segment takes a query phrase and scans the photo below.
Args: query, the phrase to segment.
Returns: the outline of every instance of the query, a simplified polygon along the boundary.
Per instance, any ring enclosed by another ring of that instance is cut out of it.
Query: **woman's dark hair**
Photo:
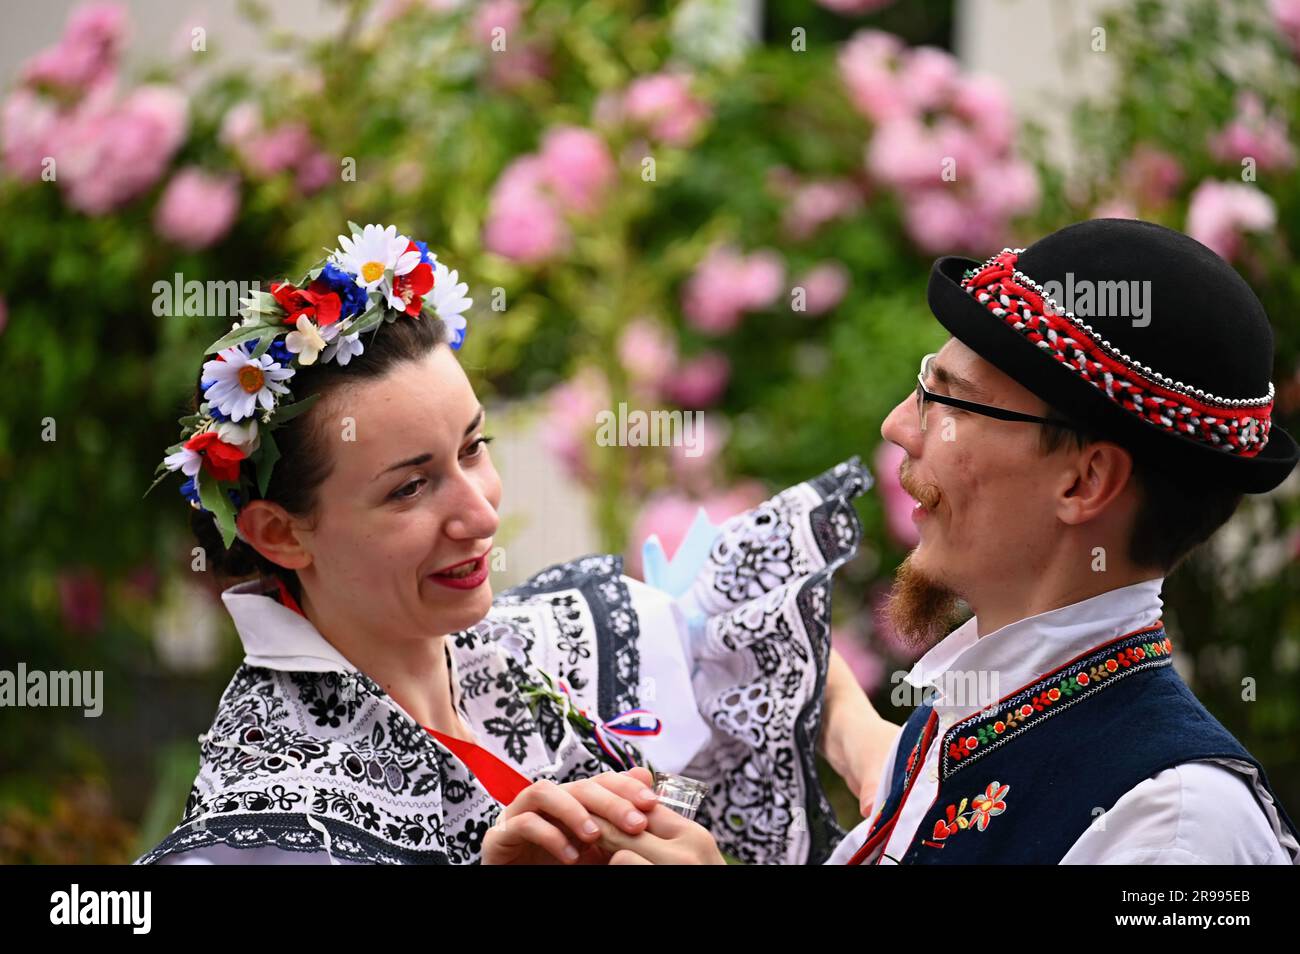
[[[343,367],[334,362],[298,367],[288,383],[294,403],[319,393],[318,404],[275,429],[275,440],[281,457],[276,461],[264,498],[258,498],[251,462],[241,462],[242,473],[250,478],[252,498],[273,501],[297,517],[307,517],[315,510],[317,490],[333,469],[319,425],[319,406],[332,394],[363,381],[379,378],[401,362],[418,360],[449,339],[445,323],[435,318],[402,316],[362,335],[363,351]],[[273,563],[237,537],[227,549],[211,512],[191,508],[190,526],[218,580],[224,584],[257,576],[268,583],[281,580],[299,603],[303,594],[296,572]],[[201,370],[191,409],[195,412],[202,400]]]
[[[1234,513],[1244,496],[1239,492],[1177,479],[1139,455],[1133,455],[1133,471],[1140,497],[1128,543],[1128,558],[1138,567],[1159,567],[1167,577],[1197,547],[1211,537]],[[1039,449],[1046,456],[1071,443],[1080,449],[1105,437],[1086,427],[1074,429],[1053,424],[1043,424],[1041,431]],[[1050,420],[1069,423],[1069,419],[1052,407],[1045,416]]]

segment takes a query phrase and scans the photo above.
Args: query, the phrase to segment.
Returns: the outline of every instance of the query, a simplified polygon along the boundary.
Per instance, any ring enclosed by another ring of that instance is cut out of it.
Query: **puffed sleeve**
[[[704,730],[681,739],[670,769],[705,783],[710,791],[696,819],[711,829],[722,850],[748,863],[823,863],[844,833],[836,822],[815,767],[830,649],[831,574],[855,554],[862,530],[851,500],[873,486],[871,475],[855,457],[714,528],[699,520],[669,565],[648,550],[647,580],[663,587],[671,604],[657,619],[672,619],[678,629],[643,624],[642,647],[656,642],[665,654],[680,645],[689,674],[689,697],[669,675],[655,697],[685,725],[689,698]],[[698,747],[685,762],[682,756],[699,741]]]

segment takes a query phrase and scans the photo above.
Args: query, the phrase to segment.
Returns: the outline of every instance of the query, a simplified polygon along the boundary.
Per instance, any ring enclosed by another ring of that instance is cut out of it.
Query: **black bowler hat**
[[[1096,219],[1067,226],[1022,249],[1005,249],[982,264],[957,256],[940,257],[932,266],[927,297],[932,312],[954,337],[1075,422],[1091,428],[1170,474],[1247,493],[1263,493],[1283,482],[1300,458],[1295,440],[1270,420],[1273,406],[1273,332],[1260,301],[1236,271],[1208,248],[1179,232],[1152,223],[1126,219]],[[1128,294],[1126,316],[1105,315],[1100,305],[1122,304]]]

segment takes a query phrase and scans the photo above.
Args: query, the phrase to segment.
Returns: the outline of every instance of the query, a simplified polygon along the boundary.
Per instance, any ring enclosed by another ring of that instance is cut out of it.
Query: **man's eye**
[[[494,438],[490,436],[485,436],[479,438],[472,442],[466,449],[463,456],[467,458],[474,458],[480,456],[483,450]]]
[[[408,498],[414,495],[414,491],[427,481],[423,478],[417,478],[404,485],[391,495],[396,498]]]

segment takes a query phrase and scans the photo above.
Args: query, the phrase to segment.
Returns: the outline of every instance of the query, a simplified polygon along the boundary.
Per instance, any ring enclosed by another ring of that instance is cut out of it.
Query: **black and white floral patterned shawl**
[[[528,778],[566,782],[606,771],[593,741],[575,729],[556,707],[543,700],[534,713],[520,698],[520,683],[539,683],[542,670],[565,680],[579,706],[605,720],[639,705],[658,710],[693,704],[689,698],[648,699],[640,663],[648,640],[682,640],[705,739],[687,766],[665,766],[709,783],[711,793],[699,814],[725,851],[751,863],[821,863],[842,836],[817,777],[815,758],[828,658],[830,574],[854,554],[861,531],[850,500],[871,486],[871,476],[853,459],[726,522],[700,575],[686,595],[677,600],[622,576],[619,557],[598,555],[555,566],[497,597],[489,615],[473,628],[447,637],[461,713],[507,762]],[[332,860],[384,863],[477,863],[484,836],[502,809],[466,767],[367,676],[345,665],[322,673],[272,669],[245,663],[236,672],[201,743],[201,764],[178,827],[137,863],[209,846],[328,853]],[[664,618],[689,618],[688,633],[663,632]],[[672,614],[653,612],[655,603],[676,604]]]

